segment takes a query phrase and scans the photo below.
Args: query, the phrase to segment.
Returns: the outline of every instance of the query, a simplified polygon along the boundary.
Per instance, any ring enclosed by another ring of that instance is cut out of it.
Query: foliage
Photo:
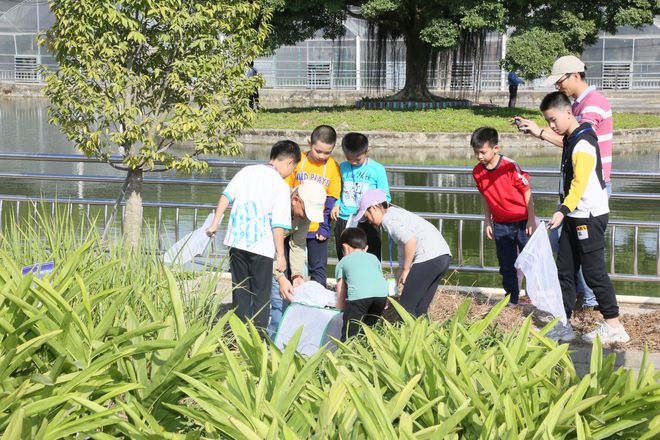
[[[157,249],[158,238],[155,227],[151,228],[137,253],[124,253],[122,239],[116,236],[106,245],[101,238],[96,223],[96,219],[72,210],[66,205],[47,210],[45,205],[37,204],[34,210],[36,217],[32,218],[32,213],[18,224],[13,215],[3,218],[4,229],[0,235],[0,253],[20,267],[46,261],[63,262],[84,245],[88,247],[80,255],[81,260],[78,265],[78,273],[82,278],[92,273],[94,282],[87,286],[89,290],[107,291],[119,286],[135,292],[141,292],[148,301],[139,300],[131,295],[125,301],[141,319],[148,317],[152,310],[161,310],[165,315],[170,314],[172,307],[169,296],[165,294],[169,280],[165,278]],[[209,274],[200,277],[198,272],[193,280],[188,273],[177,269],[175,278],[184,298],[183,306],[186,319],[208,321],[208,315],[215,316],[223,295],[214,295],[221,274]]]
[[[271,30],[266,41],[268,48],[272,51],[283,45],[294,45],[299,42],[312,37],[320,29],[323,37],[333,39],[341,37],[344,33],[343,23],[346,17],[343,7],[344,2],[340,0],[327,1],[313,0],[302,1],[278,0],[263,0],[263,9],[271,14]]]
[[[557,54],[567,54],[569,53],[559,32],[550,31],[540,28],[534,28],[524,33],[514,37],[508,42],[506,58],[502,62],[502,67],[508,71],[513,70],[517,71],[518,75],[527,80],[533,80],[548,72],[557,56]]]
[[[455,44],[459,37],[460,31],[458,27],[448,19],[439,18],[431,21],[428,26],[420,32],[420,39],[425,42],[431,45],[433,48],[441,50],[454,48]]]
[[[478,126],[491,126],[504,133],[519,132],[511,123],[511,118],[517,115],[532,119],[542,126],[546,125],[539,111],[526,109],[490,108],[450,109],[414,111],[386,110],[367,110],[350,107],[320,107],[302,109],[292,108],[267,110],[259,113],[254,128],[271,129],[293,129],[310,131],[319,123],[325,123],[338,127],[343,131],[430,132],[470,133]],[[615,113],[616,129],[647,128],[660,127],[660,117],[655,115],[623,113]]]
[[[403,312],[403,323],[385,323],[344,344],[335,352],[304,358],[294,352],[295,340],[283,351],[262,340],[253,325],[245,325],[229,312],[216,324],[186,311],[181,291],[172,273],[149,258],[131,263],[156,267],[164,282],[153,288],[120,284],[106,285],[108,274],[119,270],[120,261],[99,251],[97,236],[86,228],[53,224],[47,215],[38,224],[89,241],[79,246],[73,241],[65,243],[66,250],[56,256],[56,271],[42,280],[20,276],[17,244],[34,236],[11,225],[4,231],[0,261],[0,432],[5,439],[112,438],[151,439],[228,438],[265,439],[288,438],[517,438],[605,438],[616,434],[624,438],[652,439],[660,434],[660,375],[644,360],[639,372],[614,368],[613,354],[603,360],[600,344],[594,346],[590,373],[579,379],[563,345],[558,346],[543,336],[550,326],[536,332],[528,319],[519,331],[506,335],[495,333],[489,327],[506,302],[501,303],[475,322],[467,322],[468,301],[448,323],[430,323],[426,318],[414,319]]]
[[[237,134],[253,120],[254,112],[249,105],[249,98],[263,83],[261,76],[246,77],[246,67],[263,49],[269,15],[263,12],[259,1],[237,0],[225,2],[210,2],[203,0],[49,0],[55,23],[40,40],[57,59],[59,70],[46,73],[46,95],[50,101],[49,118],[84,154],[106,160],[112,152],[122,154],[129,184],[125,234],[134,247],[139,239],[142,220],[141,189],[142,170],[152,170],[159,161],[166,168],[186,172],[207,170],[207,163],[198,157],[203,154],[229,154],[238,152]],[[175,153],[171,146],[184,142],[192,145],[192,152]]]
[[[246,64],[259,54],[268,29],[263,22],[258,28],[252,25],[260,9],[260,3],[247,1],[213,2],[190,0],[145,2],[136,0],[110,1],[51,0],[51,9],[57,20],[42,40],[58,59],[59,70],[47,76],[46,94],[51,101],[50,121],[60,127],[71,141],[87,155],[105,158],[112,152],[124,152],[126,166],[152,168],[155,161],[163,161],[168,167],[186,171],[204,169],[206,165],[195,156],[215,152],[238,151],[234,135],[252,119],[253,114],[248,105],[248,98],[261,83],[261,78],[245,78]],[[175,142],[192,142],[195,153],[178,157],[168,151]]]
[[[507,28],[514,30],[504,64],[507,68],[521,71],[527,79],[533,79],[547,73],[556,57],[570,53],[580,53],[586,45],[595,42],[599,31],[615,33],[618,26],[640,27],[653,22],[654,15],[660,14],[660,4],[654,0],[599,0],[587,3],[581,0],[556,1],[538,0],[529,1],[513,0],[503,1],[469,0],[460,2],[421,0],[376,0],[319,2],[314,0],[294,1],[271,0],[270,4],[275,10],[271,47],[281,44],[289,44],[310,37],[317,30],[323,30],[324,34],[334,38],[344,33],[338,24],[344,15],[364,19],[377,29],[375,35],[379,38],[403,38],[406,48],[406,83],[399,97],[415,99],[433,98],[426,89],[426,69],[433,58],[431,54],[456,52],[461,57],[479,59],[479,42],[487,31],[505,32]],[[375,48],[379,63],[385,63],[386,52]]]
[[[548,74],[556,57],[573,53],[579,55],[585,46],[595,43],[600,31],[615,34],[619,26],[630,26],[638,28],[653,22],[654,17],[660,13],[660,3],[654,0],[598,0],[585,3],[577,0],[548,2],[544,0],[536,0],[531,2],[517,3],[516,8],[510,8],[510,12],[508,24],[515,29],[509,44],[518,50],[508,52],[503,64],[508,69],[521,70],[527,79],[532,79]]]

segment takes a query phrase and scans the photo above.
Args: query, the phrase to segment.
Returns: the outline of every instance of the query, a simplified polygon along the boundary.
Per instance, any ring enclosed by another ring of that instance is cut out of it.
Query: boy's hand
[[[330,216],[332,220],[336,221],[338,220],[339,210],[340,210],[338,205],[336,203],[335,205],[330,212]]]
[[[532,219],[528,219],[526,229],[526,234],[529,236],[533,235],[536,229],[536,219],[534,218],[530,218]]]
[[[553,215],[551,219],[548,223],[548,229],[555,229],[559,227],[562,223],[564,219],[564,214],[560,211],[556,211]]]
[[[281,276],[278,280],[279,286],[279,292],[281,297],[286,300],[290,302],[292,301],[293,295],[294,286],[292,284],[285,276]]]
[[[403,292],[403,286],[404,286],[407,279],[407,277],[410,271],[410,269],[400,268],[396,271],[398,272],[397,277],[397,283],[399,287],[399,292]]]
[[[492,224],[486,224],[485,231],[486,235],[488,239],[493,240],[494,238],[494,236]]]
[[[285,255],[278,254],[277,257],[276,263],[276,267],[277,271],[282,272],[286,271],[286,260],[284,256]]]
[[[209,237],[214,237],[217,231],[217,225],[213,226],[212,224],[206,231],[206,235]]]
[[[303,284],[304,284],[305,281],[303,277],[299,275],[293,277],[293,287],[295,288]]]
[[[316,235],[316,239],[319,241],[323,241],[327,240],[328,237],[325,236],[321,234],[317,233]]]
[[[520,117],[516,117],[520,122],[519,129],[522,131],[532,135],[535,137],[539,137],[541,130],[537,123],[531,120]]]

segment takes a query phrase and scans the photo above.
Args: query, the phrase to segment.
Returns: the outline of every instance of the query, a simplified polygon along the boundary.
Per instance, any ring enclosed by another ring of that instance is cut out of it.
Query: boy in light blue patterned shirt
[[[348,225],[349,218],[357,213],[362,195],[370,189],[381,189],[386,193],[387,201],[391,201],[389,186],[385,169],[380,163],[368,157],[368,138],[360,133],[351,132],[345,135],[342,140],[342,149],[347,160],[340,164],[340,170],[342,182],[342,189],[340,197],[331,213],[332,219],[336,221],[334,232],[336,244],[337,257],[341,260],[343,256],[339,238]],[[370,225],[367,221],[356,225],[367,234],[368,246],[368,252],[374,255],[381,261],[381,247],[380,228]]]

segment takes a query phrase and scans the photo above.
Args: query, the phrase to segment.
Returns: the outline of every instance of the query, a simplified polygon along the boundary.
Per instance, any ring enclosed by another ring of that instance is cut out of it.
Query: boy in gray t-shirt
[[[426,220],[402,208],[389,204],[383,191],[379,189],[371,189],[364,194],[360,202],[360,208],[356,216],[360,220],[364,217],[367,221],[377,226],[382,225],[393,240],[397,243],[399,259],[399,267],[397,271],[397,282],[399,286],[400,297],[399,302],[410,314],[416,317],[427,313],[430,304],[435,294],[442,275],[446,272],[449,266],[451,254],[448,245],[439,230]]]

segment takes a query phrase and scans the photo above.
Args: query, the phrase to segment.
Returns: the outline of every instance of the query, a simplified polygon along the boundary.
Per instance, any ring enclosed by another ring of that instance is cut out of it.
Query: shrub
[[[613,354],[603,360],[600,344],[594,345],[590,372],[581,379],[576,373],[565,345],[558,345],[543,336],[550,326],[536,332],[528,319],[519,331],[509,334],[493,333],[491,323],[506,303],[497,304],[482,320],[467,322],[468,301],[452,319],[442,324],[410,317],[400,310],[404,321],[364,329],[364,335],[343,343],[335,353],[321,352],[307,359],[294,352],[295,340],[283,351],[262,340],[255,328],[228,312],[215,324],[204,300],[189,306],[174,275],[152,255],[135,256],[127,267],[105,249],[90,230],[56,248],[33,251],[55,259],[56,271],[42,280],[20,274],[19,251],[10,247],[21,242],[10,227],[3,237],[0,253],[0,430],[3,439],[110,438],[152,439],[179,438],[226,438],[265,439],[328,438],[333,439],[394,438],[602,438],[613,437],[649,439],[660,436],[660,376],[645,360],[639,372],[614,367]],[[163,281],[150,286],[140,284],[157,276]]]

